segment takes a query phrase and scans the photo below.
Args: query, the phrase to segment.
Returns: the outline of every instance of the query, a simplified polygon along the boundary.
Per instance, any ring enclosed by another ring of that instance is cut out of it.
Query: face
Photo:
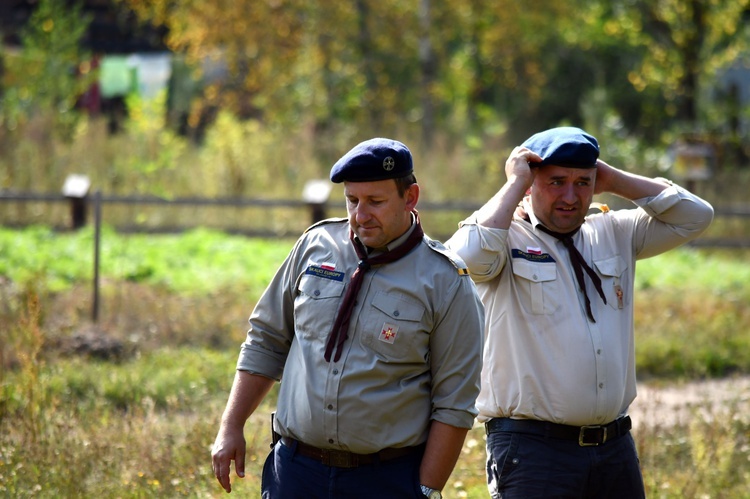
[[[405,233],[411,225],[411,212],[416,205],[419,195],[419,188],[417,184],[411,185],[402,196],[399,195],[395,181],[390,179],[381,181],[365,182],[344,182],[344,189],[350,226],[354,232],[366,246],[374,248],[381,248]]]
[[[538,219],[551,230],[563,233],[569,232],[577,228],[583,223],[590,204],[593,198],[596,173],[596,169],[583,169],[569,168],[552,165],[545,165],[537,170],[531,190],[531,199],[533,210]]]

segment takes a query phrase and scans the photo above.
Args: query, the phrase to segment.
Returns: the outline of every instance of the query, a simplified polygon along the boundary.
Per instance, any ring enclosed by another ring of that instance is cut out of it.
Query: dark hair
[[[417,183],[417,179],[413,173],[406,176],[393,179],[395,181],[398,193],[400,197],[403,197],[407,189],[412,185]]]

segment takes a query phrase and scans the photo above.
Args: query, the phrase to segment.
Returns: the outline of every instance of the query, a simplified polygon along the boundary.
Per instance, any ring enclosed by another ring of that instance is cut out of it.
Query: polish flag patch
[[[324,262],[319,266],[323,269],[328,270],[335,270],[335,263],[325,262]]]
[[[527,246],[526,252],[530,254],[541,255],[542,253],[542,251],[540,247],[535,247]]]

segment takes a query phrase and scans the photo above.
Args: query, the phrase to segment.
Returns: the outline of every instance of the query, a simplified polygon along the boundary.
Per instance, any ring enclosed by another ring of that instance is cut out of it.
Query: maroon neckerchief
[[[541,224],[537,224],[536,228],[554,237],[563,243],[568,250],[569,257],[579,286],[583,293],[585,298],[586,308],[587,313],[592,322],[596,323],[591,310],[590,300],[587,294],[585,285],[583,272],[585,271],[589,276],[602,300],[607,303],[602,287],[600,278],[595,272],[587,263],[575,246],[572,237],[580,230],[581,226],[567,233],[561,233],[553,231],[545,227]],[[523,218],[530,223],[530,218],[528,214],[523,211]]]
[[[424,234],[417,211],[413,211],[415,218],[415,227],[404,243],[392,250],[368,259],[366,248],[360,241],[354,238],[354,233],[350,228],[350,239],[360,260],[357,267],[352,276],[326,344],[325,357],[326,361],[330,362],[334,346],[336,350],[334,362],[340,359],[342,351],[342,345],[348,337],[348,330],[352,313],[365,273],[370,270],[371,266],[391,263],[406,255],[422,241]]]

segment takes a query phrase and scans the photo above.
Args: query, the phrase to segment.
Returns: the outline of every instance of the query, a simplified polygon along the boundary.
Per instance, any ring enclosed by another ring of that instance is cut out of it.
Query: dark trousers
[[[638,499],[645,498],[644,486],[634,441],[630,433],[599,446],[581,447],[578,442],[522,433],[498,432],[487,435],[487,477],[490,494],[493,499],[574,498]]]
[[[384,498],[424,499],[419,484],[419,469],[422,456],[418,452],[413,454],[382,462],[351,468],[343,468],[327,466],[318,461],[295,453],[295,446],[288,447],[279,441],[265,461],[262,476],[262,499],[299,499]]]

